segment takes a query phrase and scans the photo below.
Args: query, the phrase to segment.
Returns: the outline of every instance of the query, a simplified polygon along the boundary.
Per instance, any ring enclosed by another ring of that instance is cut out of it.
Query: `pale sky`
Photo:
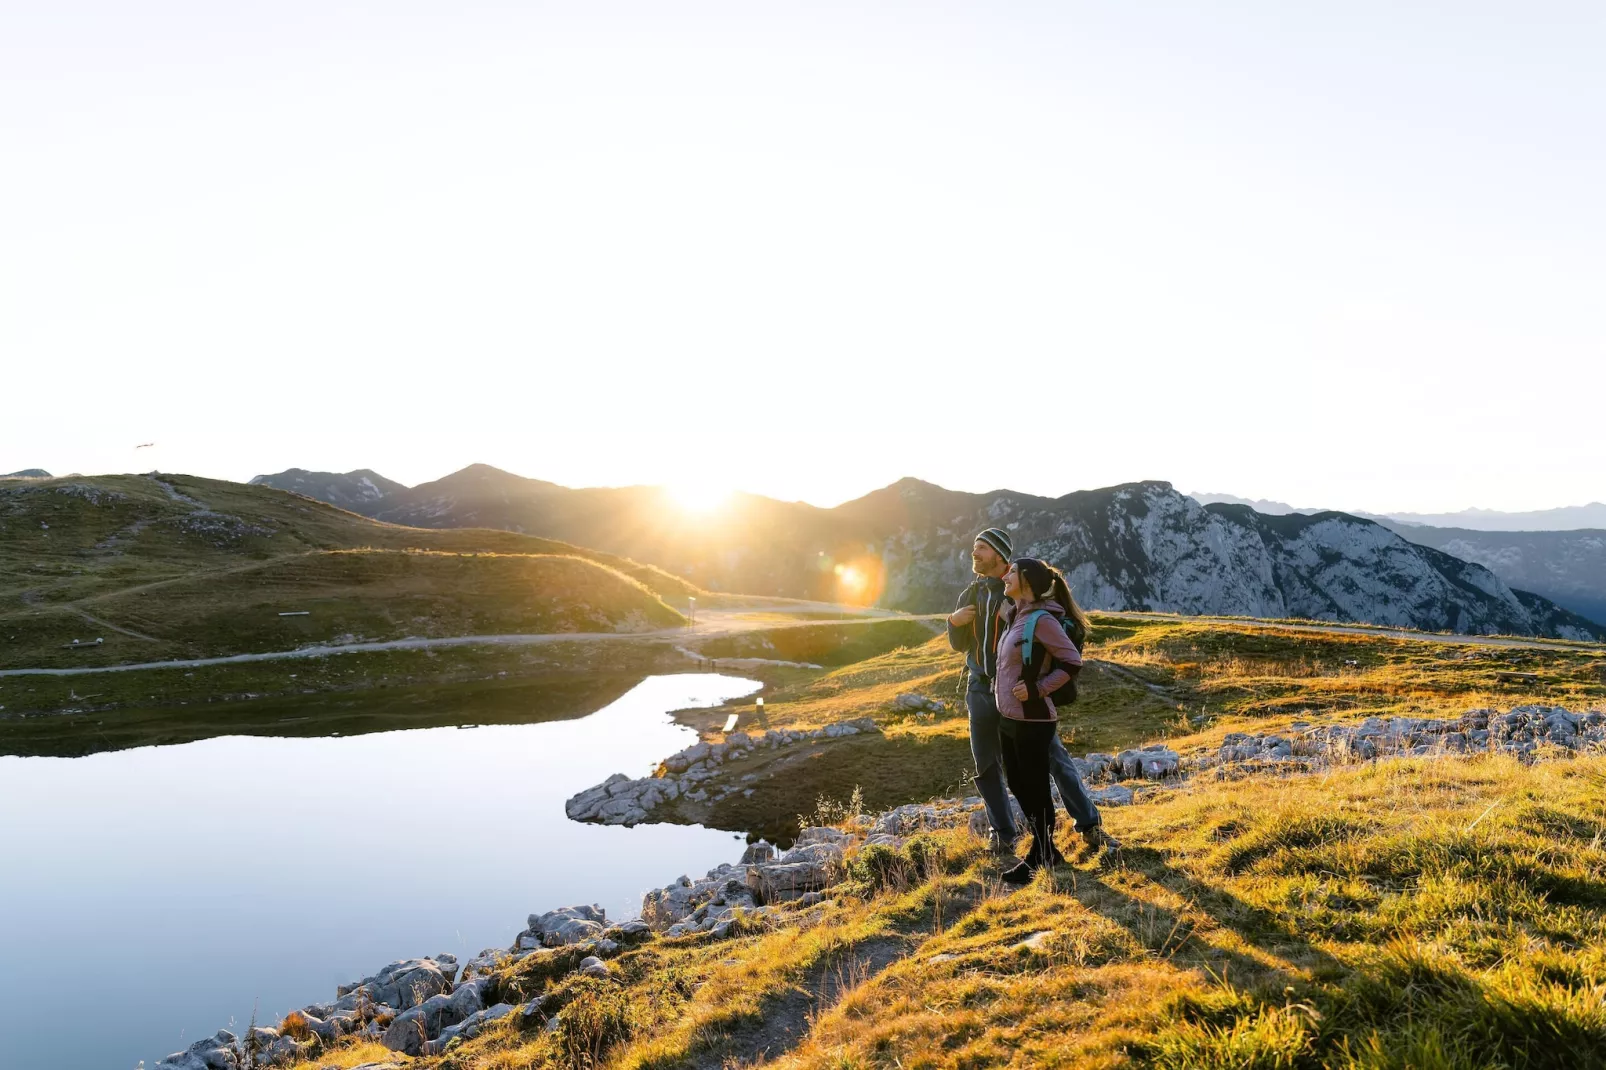
[[[0,2],[0,471],[184,471],[236,480],[289,467],[372,468],[412,484],[478,461],[575,486],[687,481],[832,504],[909,474],[967,491],[1008,486],[1047,495],[1141,478],[1302,504],[1378,510],[1529,509],[1606,498],[1606,7],[1598,3],[659,3]]]

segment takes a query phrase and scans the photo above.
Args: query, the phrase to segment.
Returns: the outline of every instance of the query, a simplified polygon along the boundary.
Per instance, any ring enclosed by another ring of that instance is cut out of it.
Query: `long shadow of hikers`
[[[1127,846],[1117,864],[1094,871],[1077,869],[1072,879],[1060,878],[1061,888],[1090,910],[1122,926],[1142,945],[1179,965],[1206,967],[1222,979],[1243,985],[1289,984],[1306,979],[1333,980],[1351,972],[1347,966],[1310,942],[1285,917],[1171,866],[1160,851],[1142,846]],[[1219,928],[1232,932],[1258,955],[1199,937],[1198,926],[1184,910],[1162,905],[1136,893],[1146,884],[1173,894],[1196,913],[1207,915]],[[1137,883],[1131,891],[1119,885]]]

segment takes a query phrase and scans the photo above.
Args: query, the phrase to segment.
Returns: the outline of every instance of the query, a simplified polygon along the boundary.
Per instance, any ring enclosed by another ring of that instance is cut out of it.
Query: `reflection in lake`
[[[239,1033],[256,1007],[259,1023],[275,1024],[284,1010],[334,996],[334,987],[401,957],[451,951],[463,959],[488,946],[506,946],[531,912],[573,903],[600,903],[612,918],[633,915],[645,890],[737,857],[739,838],[699,827],[644,825],[633,829],[572,823],[563,816],[564,799],[618,771],[638,777],[695,737],[666,711],[717,703],[757,690],[756,682],[702,674],[650,677],[591,716],[532,724],[429,728],[339,737],[286,738],[227,736],[178,746],[144,747],[76,758],[0,757],[0,1007],[0,1065],[68,1070],[148,1064],[231,1021]]]

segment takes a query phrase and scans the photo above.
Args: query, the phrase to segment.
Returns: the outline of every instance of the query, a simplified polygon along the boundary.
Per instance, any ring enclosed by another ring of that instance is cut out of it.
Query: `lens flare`
[[[883,588],[883,571],[881,563],[877,558],[866,556],[846,562],[836,564],[832,570],[836,578],[837,600],[848,604],[864,606],[873,604],[881,595]]]

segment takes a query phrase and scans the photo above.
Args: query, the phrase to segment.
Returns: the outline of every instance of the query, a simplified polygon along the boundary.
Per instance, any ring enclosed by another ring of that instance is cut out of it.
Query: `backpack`
[[[1029,698],[1022,708],[1029,719],[1047,719],[1047,706],[1045,700],[1036,692],[1036,681],[1046,672],[1052,671],[1053,658],[1045,648],[1037,647],[1034,640],[1038,619],[1050,613],[1046,610],[1034,610],[1027,617],[1021,642],[1022,654],[1022,679],[1028,686]],[[1073,704],[1078,698],[1077,682],[1080,666],[1064,665],[1071,678],[1054,693],[1057,707]],[[1086,639],[1086,630],[1074,617],[1066,616],[1058,621],[1079,653],[1083,650]]]

